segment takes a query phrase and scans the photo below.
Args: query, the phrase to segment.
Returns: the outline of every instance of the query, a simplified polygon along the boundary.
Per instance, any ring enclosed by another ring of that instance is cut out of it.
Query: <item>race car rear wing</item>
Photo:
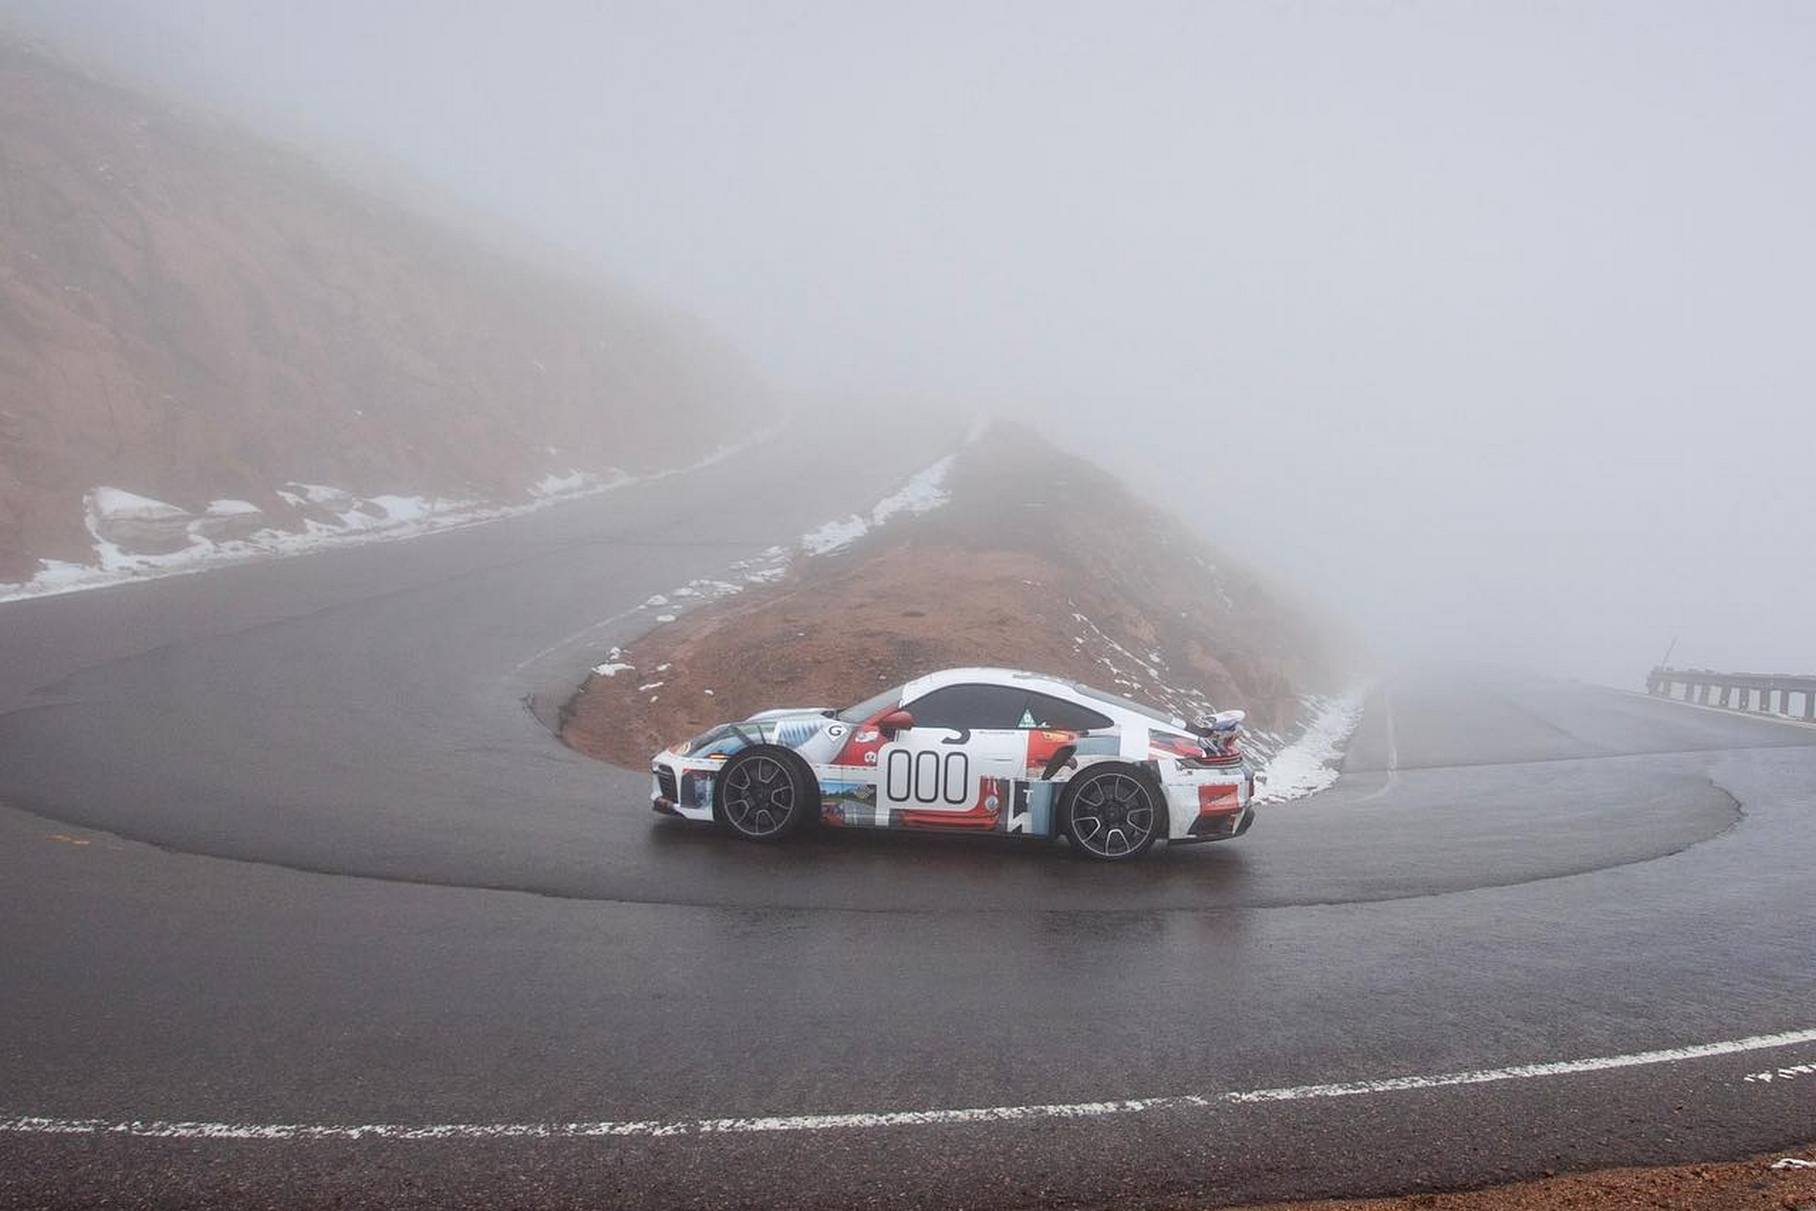
[[[1203,746],[1208,760],[1216,764],[1232,763],[1240,760],[1240,747],[1241,727],[1247,713],[1241,710],[1231,710],[1218,713],[1209,719],[1191,727],[1192,733],[1198,737]]]
[[[1194,734],[1206,740],[1234,738],[1239,732],[1247,713],[1242,710],[1230,710],[1217,713],[1208,720],[1190,726],[1189,730]]]

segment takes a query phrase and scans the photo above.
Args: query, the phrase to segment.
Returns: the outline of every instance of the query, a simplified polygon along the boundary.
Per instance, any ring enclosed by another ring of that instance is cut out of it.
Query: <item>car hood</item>
[[[760,712],[740,721],[718,724],[697,736],[666,749],[669,754],[709,759],[723,759],[753,743],[775,743],[800,751],[803,745],[812,743],[834,752],[849,728],[838,721],[835,712],[827,708],[794,708]]]

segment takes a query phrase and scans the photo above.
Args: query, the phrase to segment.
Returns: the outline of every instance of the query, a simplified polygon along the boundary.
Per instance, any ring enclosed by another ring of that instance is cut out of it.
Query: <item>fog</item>
[[[708,319],[794,398],[843,404],[920,399],[1029,418],[1065,445],[1099,458],[1366,637],[1382,657],[1479,658],[1633,686],[1676,636],[1675,663],[1816,671],[1816,419],[1816,299],[1816,9],[1790,4],[823,4],[606,6],[574,0],[455,6],[442,1],[32,0],[29,21],[186,95],[365,167],[388,164],[458,209]],[[919,408],[897,404],[882,425],[923,423]]]

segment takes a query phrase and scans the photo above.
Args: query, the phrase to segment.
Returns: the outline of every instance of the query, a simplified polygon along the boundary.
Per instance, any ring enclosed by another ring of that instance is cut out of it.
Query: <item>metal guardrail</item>
[[[1790,715],[1792,695],[1802,695],[1803,720],[1816,722],[1816,675],[1725,673],[1702,669],[1681,669],[1658,665],[1647,676],[1647,692],[1652,695],[1707,705],[1712,704],[1733,709]],[[1772,709],[1775,694],[1778,708]]]

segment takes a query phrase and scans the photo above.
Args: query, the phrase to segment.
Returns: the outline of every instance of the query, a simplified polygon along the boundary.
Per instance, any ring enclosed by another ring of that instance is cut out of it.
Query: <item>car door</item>
[[[1019,777],[1026,750],[1026,736],[1019,726],[1027,695],[1016,688],[983,684],[945,686],[902,706],[915,718],[915,726],[899,731],[877,753],[878,801],[893,823],[908,827],[993,827],[1006,807],[1002,794],[1009,780]]]
[[[1086,741],[1083,734],[1114,728],[1111,718],[1074,702],[1032,690],[1026,696],[1020,721],[1025,739],[1025,774],[1017,789],[1007,831],[1051,837],[1058,828],[1057,804],[1064,785],[1058,780],[1068,778],[1077,767],[1076,753]],[[1113,739],[1094,743],[1116,743]]]

